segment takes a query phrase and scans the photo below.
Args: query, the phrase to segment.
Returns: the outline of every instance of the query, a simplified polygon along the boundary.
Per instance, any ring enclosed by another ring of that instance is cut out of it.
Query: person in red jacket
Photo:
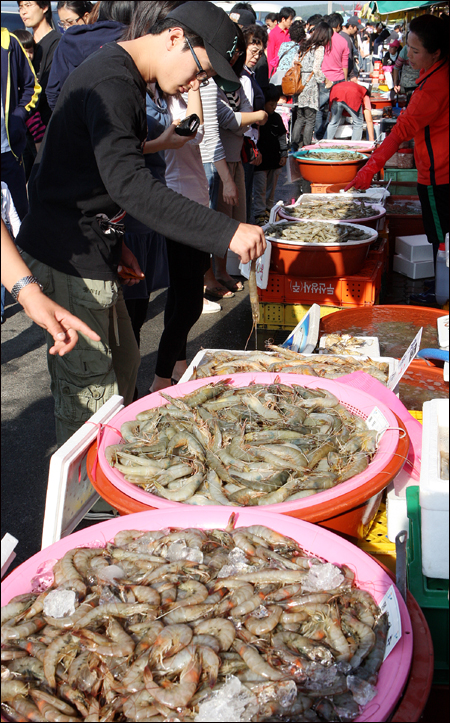
[[[374,174],[383,168],[386,162],[397,150],[402,142],[414,138],[415,144],[414,154],[418,175],[418,194],[421,202],[424,226],[428,240],[433,246],[434,258],[449,229],[449,107],[448,20],[431,15],[423,15],[412,20],[408,37],[408,59],[412,68],[421,71],[416,83],[417,87],[408,106],[400,115],[392,131],[353,180],[346,188],[367,189],[370,185]],[[433,290],[429,299],[416,297],[415,301],[432,301]]]

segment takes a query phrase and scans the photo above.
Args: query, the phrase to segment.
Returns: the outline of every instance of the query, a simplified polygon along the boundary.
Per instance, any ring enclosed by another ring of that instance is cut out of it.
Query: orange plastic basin
[[[353,180],[360,169],[367,161],[367,157],[360,160],[329,163],[309,161],[297,158],[298,163],[301,175],[305,180],[316,183],[327,184],[349,182]]]
[[[303,510],[299,509],[290,512],[288,515],[318,524],[328,529],[361,539],[366,536],[379,508],[383,491],[404,465],[409,449],[409,436],[401,420],[396,416],[399,428],[405,430],[405,436],[399,439],[397,451],[390,463],[379,473],[353,491],[325,502],[318,500],[317,504]],[[90,481],[102,498],[122,515],[129,514],[155,508],[150,505],[145,505],[133,499],[118,489],[110,482],[96,463],[97,453],[97,445],[94,441],[87,455],[87,470]],[[93,468],[96,464],[95,477]]]
[[[368,254],[371,241],[363,242],[357,245],[348,246],[342,245],[315,247],[308,248],[304,246],[297,248],[293,245],[285,244],[281,241],[276,241],[271,239],[272,247],[270,269],[275,273],[308,278],[324,278],[350,276],[357,274],[361,269]]]

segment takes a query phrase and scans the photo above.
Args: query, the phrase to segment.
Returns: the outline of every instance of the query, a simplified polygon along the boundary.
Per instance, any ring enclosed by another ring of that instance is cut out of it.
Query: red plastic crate
[[[267,289],[263,290],[258,288],[259,301],[263,302],[270,301],[275,301],[280,303],[284,303],[285,289],[285,276],[283,275],[277,274],[270,272],[268,282]]]
[[[338,307],[374,305],[380,290],[383,265],[378,261],[368,260],[357,275],[338,278],[303,278],[286,275],[285,280],[285,293],[284,302],[290,304],[311,304],[315,303],[326,306],[340,306]]]
[[[383,266],[381,262],[371,261],[369,260],[358,275],[341,279],[341,305],[360,306],[373,305],[380,291]]]
[[[348,184],[348,182],[344,183],[330,183],[326,184],[320,183],[311,183],[311,193],[339,193],[340,190],[345,188]]]
[[[382,238],[378,237],[380,238],[371,245],[367,258],[367,260],[381,262],[383,267],[383,271],[386,265],[388,257],[388,243],[387,238]]]

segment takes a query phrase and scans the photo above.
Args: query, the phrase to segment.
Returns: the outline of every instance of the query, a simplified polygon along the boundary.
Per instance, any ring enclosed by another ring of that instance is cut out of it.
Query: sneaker
[[[202,314],[208,314],[220,312],[223,308],[217,303],[204,298],[203,303],[203,309]]]
[[[418,303],[427,305],[432,304],[436,304],[436,298],[434,290],[423,290],[425,291],[419,294],[414,294],[410,295],[410,301],[416,304]]]

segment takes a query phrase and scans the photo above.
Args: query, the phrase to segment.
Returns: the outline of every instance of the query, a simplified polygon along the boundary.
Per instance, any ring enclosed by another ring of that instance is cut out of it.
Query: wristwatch
[[[15,301],[18,301],[18,296],[20,291],[25,287],[30,284],[37,284],[43,292],[43,287],[35,276],[30,275],[23,277],[14,284],[10,292]]]

